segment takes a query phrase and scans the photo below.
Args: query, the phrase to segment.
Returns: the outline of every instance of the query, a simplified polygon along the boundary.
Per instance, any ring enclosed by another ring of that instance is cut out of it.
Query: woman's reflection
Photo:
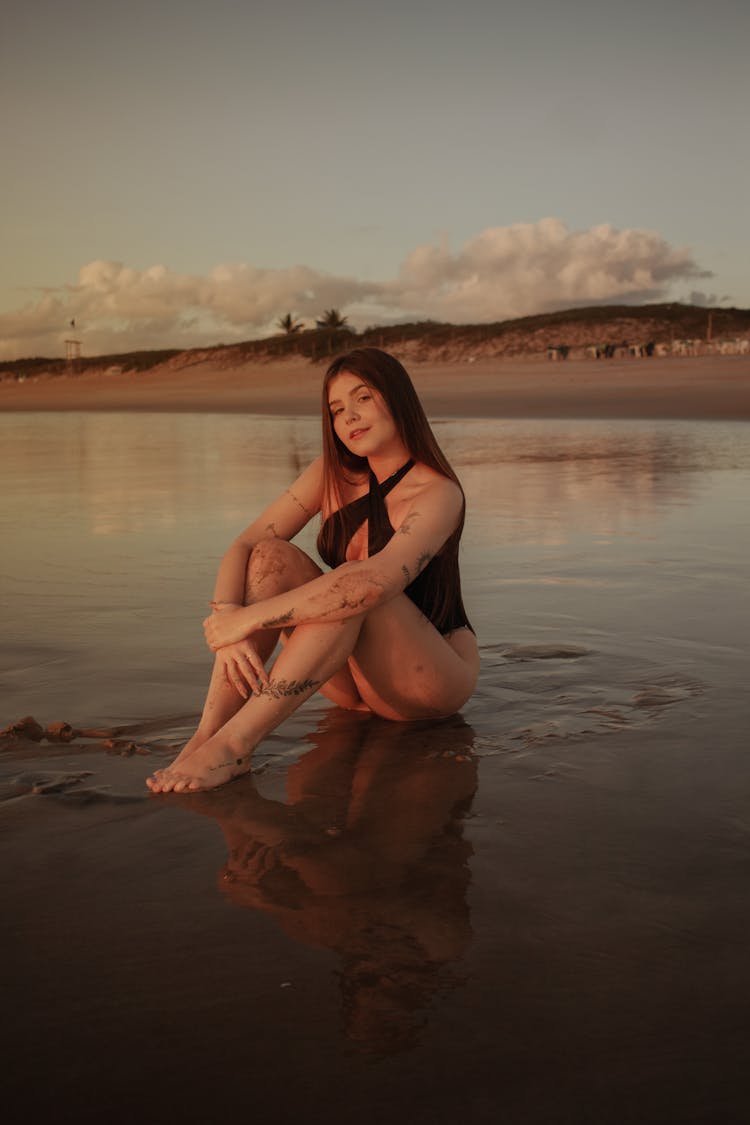
[[[398,1052],[416,1042],[428,1002],[439,991],[459,982],[448,967],[461,957],[471,938],[467,897],[471,847],[462,837],[461,820],[468,812],[476,787],[476,762],[472,754],[474,731],[458,716],[436,722],[397,724],[354,713],[335,710],[326,714],[315,733],[306,737],[314,746],[287,771],[287,804],[260,796],[251,775],[220,791],[196,795],[189,805],[219,821],[231,854],[220,876],[221,887],[233,902],[273,915],[286,934],[306,945],[334,950],[343,958],[340,977],[345,1034],[365,1051],[380,1054]]]

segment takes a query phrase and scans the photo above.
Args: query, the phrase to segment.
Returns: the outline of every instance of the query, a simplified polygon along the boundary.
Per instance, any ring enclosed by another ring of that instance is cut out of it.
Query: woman
[[[464,519],[464,498],[459,482],[436,442],[408,374],[395,358],[375,348],[359,348],[335,360],[327,371],[323,389],[323,453],[230,547],[220,565],[210,617],[204,623],[206,639],[216,659],[199,728],[173,763],[146,781],[152,792],[180,792],[214,788],[249,770],[253,748],[317,689],[340,707],[369,711],[395,722],[442,717],[461,709],[474,690],[479,668],[478,645],[462,604],[458,566],[458,547]],[[289,541],[318,513],[323,515],[317,550],[332,569],[326,573]],[[265,666],[280,636],[284,645],[269,673]]]

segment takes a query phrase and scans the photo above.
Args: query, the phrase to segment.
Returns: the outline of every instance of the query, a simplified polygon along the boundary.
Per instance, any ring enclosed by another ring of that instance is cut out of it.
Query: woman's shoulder
[[[409,476],[412,477],[410,499],[414,502],[418,501],[423,504],[428,504],[432,507],[441,507],[449,511],[461,512],[464,504],[464,494],[459,484],[439,471],[425,464],[417,463]]]
[[[411,474],[413,485],[421,491],[428,490],[436,495],[451,496],[463,496],[462,490],[459,483],[438,470],[424,463],[417,462]]]
[[[318,456],[305,467],[299,474],[294,483],[293,487],[304,484],[308,486],[314,486],[321,487],[324,479],[323,460],[322,456]]]

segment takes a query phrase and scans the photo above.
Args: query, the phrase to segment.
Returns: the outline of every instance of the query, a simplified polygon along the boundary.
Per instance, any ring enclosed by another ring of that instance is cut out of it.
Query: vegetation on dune
[[[142,372],[163,364],[177,368],[208,362],[227,368],[251,361],[264,362],[296,356],[315,363],[355,346],[375,346],[390,350],[409,361],[467,361],[479,358],[527,357],[544,355],[552,349],[561,356],[594,347],[630,344],[671,346],[677,341],[702,341],[750,337],[750,310],[696,306],[670,303],[634,306],[622,305],[600,305],[563,310],[493,323],[458,325],[431,321],[375,326],[356,333],[337,309],[326,309],[313,328],[307,328],[289,312],[276,322],[282,333],[263,339],[199,349],[148,351],[76,359],[72,364],[64,359],[33,358],[0,362],[0,377],[42,374],[82,373],[88,370],[119,372]]]
[[[145,371],[185,353],[180,349],[163,349],[161,350],[146,350],[120,354],[82,357],[69,361],[62,357],[55,358],[35,357],[9,361],[0,361],[0,375],[10,372],[24,374],[28,376],[36,374],[62,374],[74,369],[77,374],[89,370],[108,370],[123,372],[130,371]]]

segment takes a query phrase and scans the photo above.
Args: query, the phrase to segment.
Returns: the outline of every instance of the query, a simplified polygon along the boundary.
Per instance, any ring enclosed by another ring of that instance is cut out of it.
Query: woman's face
[[[360,376],[342,371],[331,380],[328,389],[328,402],[335,433],[349,451],[359,456],[385,455],[401,443],[393,418],[380,393],[366,384]]]

